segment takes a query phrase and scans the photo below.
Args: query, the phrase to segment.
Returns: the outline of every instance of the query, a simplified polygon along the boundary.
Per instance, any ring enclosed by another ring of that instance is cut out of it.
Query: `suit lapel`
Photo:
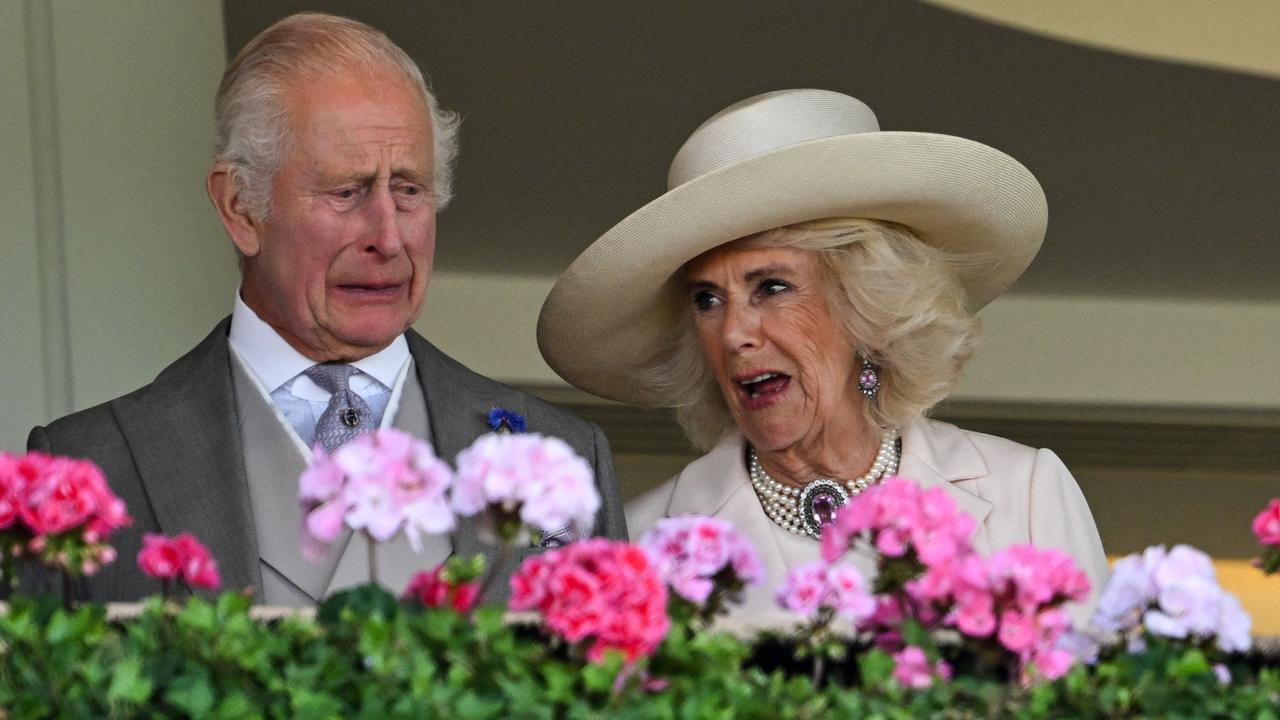
[[[514,391],[498,386],[478,387],[461,367],[411,329],[406,336],[425,397],[433,447],[438,457],[453,465],[457,455],[481,435],[491,431],[486,422],[489,410],[495,407],[502,407],[524,415],[526,411],[523,397]],[[499,556],[498,547],[482,541],[476,518],[459,518],[453,541],[453,551],[461,555],[484,554],[488,567],[494,568]],[[496,571],[507,575],[511,574],[525,557],[536,552],[538,548],[520,548]],[[496,588],[501,594],[506,589]]]
[[[903,454],[898,471],[899,475],[915,482],[923,488],[942,487],[961,509],[978,521],[973,541],[975,549],[989,555],[991,547],[984,523],[993,508],[992,504],[977,494],[975,480],[990,475],[985,461],[972,442],[960,429],[949,424],[921,418],[909,425],[902,435]]]
[[[193,351],[162,373],[143,396],[115,400],[111,408],[126,438],[151,508],[163,533],[191,532],[209,548],[219,565],[225,588],[240,588],[259,585],[256,542],[240,444],[227,338],[229,319],[225,319]]]

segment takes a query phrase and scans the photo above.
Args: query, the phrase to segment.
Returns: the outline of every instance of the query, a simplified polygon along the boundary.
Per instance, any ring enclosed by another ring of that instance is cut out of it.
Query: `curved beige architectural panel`
[[[1280,77],[1280,3],[1273,0],[1221,0],[1212,3],[1201,0],[1071,0],[1067,2],[1037,2],[1025,0],[925,0],[932,4],[1000,24],[1073,42],[1145,56]]]

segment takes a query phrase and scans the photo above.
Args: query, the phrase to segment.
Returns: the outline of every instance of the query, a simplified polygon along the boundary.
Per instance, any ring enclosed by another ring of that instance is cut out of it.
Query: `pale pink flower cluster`
[[[831,565],[823,561],[814,561],[789,570],[783,585],[776,591],[776,600],[781,607],[811,620],[816,618],[825,611],[830,612],[849,621],[856,626],[871,616],[875,608],[875,602],[869,591],[865,576],[856,568],[848,564]]]
[[[144,545],[137,558],[138,565],[148,576],[161,580],[180,580],[191,586],[214,590],[220,585],[220,577],[217,564],[205,546],[189,533],[182,533],[173,537],[149,533],[144,536]]]
[[[528,558],[510,580],[512,594],[508,607],[515,611],[536,610],[549,629],[571,643],[591,642],[586,655],[593,662],[599,661],[607,649],[621,650],[629,663],[651,654],[663,640],[669,628],[666,585],[645,551],[636,545],[604,539],[592,539],[578,542]]]
[[[950,680],[952,673],[950,666],[942,659],[932,663],[923,649],[917,646],[906,646],[892,655],[895,666],[892,677],[904,688],[921,689],[929,687],[937,680]]]
[[[705,604],[716,588],[740,589],[745,585],[758,583],[764,576],[763,566],[752,545],[729,522],[705,516],[682,516],[659,520],[640,542],[640,546],[648,552],[660,574],[679,597],[700,606]]]
[[[1201,551],[1186,545],[1179,545],[1169,550],[1162,546],[1149,547],[1141,554],[1127,556],[1116,563],[1092,618],[1093,628],[1103,633],[1134,637],[1142,628],[1154,635],[1177,639],[1214,640],[1220,650],[1239,653],[1250,648],[1251,620],[1235,596],[1223,590],[1218,583],[1211,559]]]
[[[826,562],[834,562],[862,537],[880,552],[874,612],[860,626],[874,634],[878,645],[893,652],[904,650],[900,630],[904,622],[916,621],[929,631],[951,626],[970,638],[991,639],[1016,659],[1024,682],[1036,675],[1050,679],[1063,675],[1073,658],[1056,646],[1070,624],[1061,607],[1065,602],[1086,600],[1090,582],[1067,554],[1025,546],[1013,546],[986,560],[974,551],[970,539],[976,528],[975,521],[960,510],[941,487],[926,491],[905,479],[894,477],[852,499],[823,532],[822,555]],[[903,670],[918,682],[921,675],[913,670]]]
[[[447,493],[454,477],[448,465],[436,457],[429,445],[401,431],[385,429],[360,435],[328,455],[317,446],[312,464],[299,478],[300,498],[304,508],[303,549],[313,559],[323,555],[324,547],[341,533],[343,526],[366,533],[377,541],[386,541],[403,529],[414,551],[420,551],[422,534],[443,534],[456,527]]]
[[[10,556],[34,555],[46,563],[75,573],[92,574],[102,565],[114,560],[116,552],[105,542],[115,530],[131,523],[124,502],[111,491],[101,470],[90,461],[31,452],[20,456],[0,452],[0,535],[3,539],[3,551]]]
[[[459,514],[471,516],[491,506],[506,514],[517,516],[527,525],[545,532],[554,532],[570,527],[581,537],[590,531],[600,504],[591,467],[562,440],[533,433],[495,433],[482,436],[457,456],[457,473],[452,498],[453,507]]]
[[[1064,675],[1076,658],[1069,652],[1060,648],[1060,641],[1071,628],[1071,622],[1061,605],[1067,601],[1081,602],[1088,598],[1091,583],[1069,555],[1055,549],[1043,549],[1028,545],[1018,545],[1005,549],[991,558],[987,567],[989,586],[995,608],[998,613],[997,636],[1001,645],[1018,656],[1020,666],[1025,671],[1033,667],[1040,677],[1056,678]]]

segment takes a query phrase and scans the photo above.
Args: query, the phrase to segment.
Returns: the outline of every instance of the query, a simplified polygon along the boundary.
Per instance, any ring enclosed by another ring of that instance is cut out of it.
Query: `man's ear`
[[[234,179],[232,163],[224,161],[216,161],[210,171],[206,181],[206,189],[209,197],[218,213],[220,220],[233,243],[244,257],[254,257],[260,250],[260,235],[262,231],[261,221],[250,214],[238,184]]]

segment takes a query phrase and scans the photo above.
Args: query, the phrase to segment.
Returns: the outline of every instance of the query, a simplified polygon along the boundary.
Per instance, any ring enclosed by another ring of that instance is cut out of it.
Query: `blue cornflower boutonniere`
[[[526,421],[522,415],[504,408],[494,407],[488,412],[487,425],[496,433],[523,433],[526,429]]]

